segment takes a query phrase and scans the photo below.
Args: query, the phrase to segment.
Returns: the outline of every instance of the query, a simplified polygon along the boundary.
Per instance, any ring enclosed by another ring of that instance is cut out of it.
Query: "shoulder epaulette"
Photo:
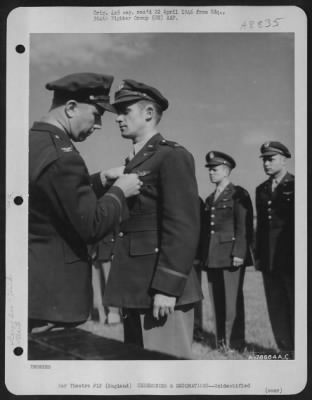
[[[63,138],[56,134],[51,134],[52,141],[54,144],[56,151],[59,156],[61,156],[68,153],[75,152],[76,150],[75,148],[70,141],[71,140],[64,140]]]
[[[174,148],[181,148],[182,146],[176,142],[164,139],[163,139],[159,142],[161,146],[162,145],[166,145]]]

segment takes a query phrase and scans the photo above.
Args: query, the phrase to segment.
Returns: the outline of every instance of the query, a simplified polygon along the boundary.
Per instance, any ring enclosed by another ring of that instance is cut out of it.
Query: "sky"
[[[82,72],[95,72],[114,75],[114,80],[111,92],[112,98],[122,79],[133,79],[156,87],[169,101],[169,108],[164,113],[158,130],[167,139],[176,141],[188,149],[194,156],[200,196],[204,198],[214,190],[205,167],[205,155],[212,150],[228,153],[236,160],[237,166],[232,172],[231,181],[246,188],[254,201],[255,187],[266,179],[260,157],[260,147],[265,141],[276,140],[283,142],[294,154],[294,37],[292,33],[131,33],[101,34],[31,34],[30,47],[30,62],[29,119],[30,125],[48,112],[52,98],[52,92],[45,90],[45,83],[71,73]],[[105,113],[102,129],[97,131],[85,142],[77,145],[91,173],[122,164],[131,149],[131,142],[122,138],[113,113]],[[288,170],[294,174],[294,157],[288,161]]]

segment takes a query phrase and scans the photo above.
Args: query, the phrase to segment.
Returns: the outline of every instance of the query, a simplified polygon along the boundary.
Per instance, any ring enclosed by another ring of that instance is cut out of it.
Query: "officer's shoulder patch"
[[[69,140],[65,140],[61,137],[57,135],[53,135],[52,133],[51,137],[53,144],[54,142],[55,149],[59,157],[63,156],[64,154],[73,153],[75,150],[75,148]]]

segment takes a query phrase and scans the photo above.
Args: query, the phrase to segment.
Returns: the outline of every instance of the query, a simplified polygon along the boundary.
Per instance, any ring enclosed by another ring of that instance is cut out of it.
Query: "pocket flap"
[[[233,206],[233,201],[220,201],[217,205],[216,203],[216,208],[220,209],[231,208],[232,210]]]
[[[219,238],[220,236],[220,242],[230,242],[235,240],[235,237],[233,233],[227,232],[223,232],[225,233],[220,233]]]
[[[145,255],[158,253],[159,249],[158,248],[158,244],[157,231],[143,231],[139,232],[130,232],[130,255],[136,256],[139,255]]]

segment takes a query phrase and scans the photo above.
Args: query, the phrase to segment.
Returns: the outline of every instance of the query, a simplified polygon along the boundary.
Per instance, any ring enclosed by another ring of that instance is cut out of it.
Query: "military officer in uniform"
[[[262,271],[268,310],[273,332],[277,345],[281,351],[294,351],[294,345],[294,184],[294,175],[287,172],[286,160],[292,156],[286,146],[276,141],[268,141],[261,146],[261,156],[265,173],[270,177],[256,188],[257,227],[256,236],[256,249],[257,267]]]
[[[109,103],[109,91],[113,80],[112,76],[90,73],[80,73],[69,75],[47,84],[46,89],[54,91],[52,106],[46,116],[31,127],[29,140],[29,328],[31,332],[47,330],[56,326],[70,326],[83,322],[88,318],[92,299],[91,284],[91,264],[86,245],[97,241],[128,217],[126,198],[139,193],[140,181],[134,173],[123,177],[120,167],[90,176],[82,158],[72,142],[82,142],[97,129],[101,127],[101,117],[105,111],[115,111]]]
[[[203,232],[201,240],[204,270],[207,270],[209,292],[214,312],[217,348],[227,351],[232,349],[243,350],[245,343],[245,322],[244,307],[243,286],[245,271],[245,266],[249,264],[250,247],[252,240],[252,232],[253,210],[251,201],[248,193],[244,188],[232,184],[229,177],[232,170],[236,165],[234,159],[229,155],[219,151],[210,151],[206,156],[206,166],[209,170],[210,181],[216,185],[216,190],[206,198],[204,212],[202,218]]]
[[[202,297],[201,289],[193,264],[198,242],[200,226],[197,184],[193,157],[186,149],[175,142],[164,139],[158,130],[158,125],[163,113],[168,107],[168,101],[156,88],[133,80],[125,80],[116,93],[114,105],[118,115],[116,119],[123,137],[133,142],[133,151],[127,160],[125,172],[138,174],[143,182],[140,195],[129,200],[130,218],[122,223],[116,241],[115,253],[104,297],[105,304],[122,308],[124,317],[124,334],[126,343],[134,343],[145,348],[173,355],[180,358],[192,358],[191,352],[194,318],[194,306]]]

